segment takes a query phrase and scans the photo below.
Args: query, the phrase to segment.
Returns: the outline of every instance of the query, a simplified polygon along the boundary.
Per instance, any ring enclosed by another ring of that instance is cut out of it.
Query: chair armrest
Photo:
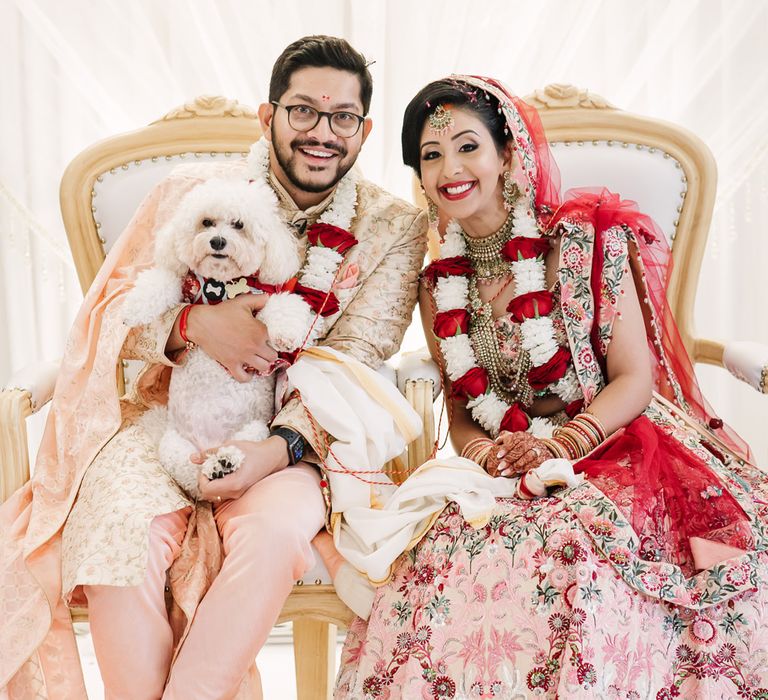
[[[405,395],[408,381],[423,380],[432,382],[433,401],[437,399],[441,391],[441,377],[439,368],[430,355],[428,350],[425,346],[419,350],[403,353],[397,369],[397,382],[399,390]]]
[[[29,365],[14,373],[6,384],[3,390],[19,390],[28,393],[32,412],[38,412],[52,397],[60,365],[60,361],[46,362]]]
[[[0,502],[4,502],[7,498],[27,482],[30,477],[29,455],[27,442],[26,419],[33,413],[30,392],[18,389],[2,389],[0,393]]]
[[[737,341],[725,344],[723,356],[723,365],[732,375],[748,384],[761,393],[768,393],[768,346],[757,342]]]
[[[435,421],[433,405],[441,390],[441,381],[439,369],[430,356],[426,347],[416,351],[402,353],[396,373],[396,380],[398,388],[421,418],[423,426],[423,432],[418,438],[408,445],[407,452],[398,460],[392,461],[390,474],[396,483],[400,483],[417,468],[431,457],[435,440]]]
[[[27,482],[30,477],[29,453],[27,439],[26,419],[45,405],[52,397],[60,362],[47,362],[29,366],[14,374],[0,393],[0,502],[4,502],[7,498]]]

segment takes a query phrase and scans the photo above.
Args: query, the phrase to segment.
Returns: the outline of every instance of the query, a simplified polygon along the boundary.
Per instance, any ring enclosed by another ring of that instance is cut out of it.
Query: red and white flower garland
[[[358,176],[354,171],[349,171],[338,183],[331,203],[319,218],[318,222],[308,227],[306,233],[309,244],[305,262],[298,274],[298,281],[292,292],[301,296],[317,316],[309,341],[322,334],[322,318],[336,314],[339,309],[338,299],[332,290],[346,252],[357,243],[357,239],[348,231],[356,213]],[[269,163],[269,143],[262,138],[251,147],[248,159],[248,172],[251,179],[261,179],[268,183]],[[277,195],[269,188],[275,198],[274,203],[277,207]]]
[[[494,437],[502,431],[516,432],[525,430],[539,437],[550,437],[555,426],[549,419],[537,417],[531,419],[521,403],[509,404],[491,388],[487,370],[479,365],[468,334],[471,310],[469,296],[469,285],[474,272],[460,227],[455,220],[448,224],[440,250],[441,256],[423,272],[431,282],[436,306],[434,329],[455,397],[465,400],[475,420]],[[522,346],[529,354],[532,365],[528,379],[535,391],[540,391],[547,388],[569,405],[581,398],[582,392],[567,348],[559,347],[550,314],[554,305],[553,294],[546,289],[545,272],[545,255],[549,248],[549,241],[542,236],[525,198],[521,197],[513,209],[513,236],[504,246],[500,254],[510,261],[517,291],[507,308],[513,319],[521,323]]]

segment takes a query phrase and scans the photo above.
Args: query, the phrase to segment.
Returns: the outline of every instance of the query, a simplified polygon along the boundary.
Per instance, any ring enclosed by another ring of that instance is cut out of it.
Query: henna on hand
[[[527,432],[519,432],[515,433],[502,433],[497,440],[500,448],[495,455],[501,454],[500,461],[497,466],[502,476],[511,476],[523,473],[538,466],[545,461],[553,457],[552,453],[546,444],[539,439]]]

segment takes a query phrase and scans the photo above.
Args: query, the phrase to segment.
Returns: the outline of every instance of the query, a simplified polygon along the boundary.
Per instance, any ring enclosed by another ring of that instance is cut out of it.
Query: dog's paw
[[[314,314],[308,305],[300,296],[288,293],[283,293],[272,296],[257,317],[267,326],[270,340],[274,348],[279,351],[289,352],[297,349],[305,343],[315,318]]]
[[[238,448],[234,446],[221,447],[216,453],[207,458],[203,464],[202,469],[202,474],[211,480],[222,478],[236,471],[241,465],[245,457],[244,453]]]

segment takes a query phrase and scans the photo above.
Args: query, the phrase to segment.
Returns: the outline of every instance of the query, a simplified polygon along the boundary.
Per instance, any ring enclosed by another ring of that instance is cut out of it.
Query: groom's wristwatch
[[[305,453],[307,444],[303,436],[295,430],[284,426],[280,426],[270,430],[270,436],[276,435],[282,438],[286,441],[289,460],[289,465],[294,465],[302,459]]]

